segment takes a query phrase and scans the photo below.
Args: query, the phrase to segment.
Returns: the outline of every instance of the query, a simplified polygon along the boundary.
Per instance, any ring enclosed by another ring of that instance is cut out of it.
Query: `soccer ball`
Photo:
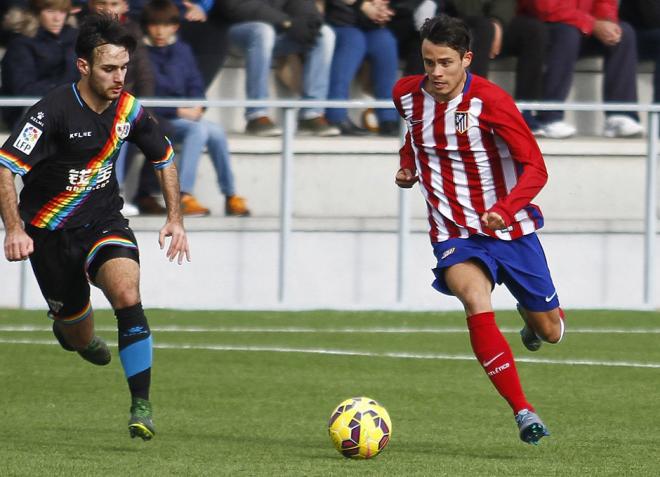
[[[388,443],[392,433],[392,425],[387,410],[374,400],[367,397],[354,397],[341,402],[331,414],[328,425],[329,435],[336,449],[347,458],[368,459],[375,456],[383,450]]]

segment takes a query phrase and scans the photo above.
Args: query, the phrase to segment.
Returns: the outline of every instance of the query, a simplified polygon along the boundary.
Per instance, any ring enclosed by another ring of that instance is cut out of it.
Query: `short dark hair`
[[[94,50],[100,46],[108,44],[124,47],[131,54],[137,46],[137,41],[129,31],[123,26],[118,21],[114,16],[102,13],[91,13],[85,17],[80,27],[75,49],[77,56],[87,60],[91,65],[93,62]]]
[[[181,21],[179,9],[172,0],[151,0],[143,7],[141,17],[141,26],[146,29],[147,25],[179,25]]]
[[[420,31],[420,36],[423,41],[425,39],[437,45],[445,45],[459,52],[461,57],[470,50],[471,36],[469,30],[464,22],[457,18],[443,14],[435,17],[426,19]]]

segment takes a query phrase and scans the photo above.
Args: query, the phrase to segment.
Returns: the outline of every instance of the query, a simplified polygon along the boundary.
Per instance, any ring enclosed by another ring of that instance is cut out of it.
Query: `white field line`
[[[303,327],[203,327],[173,325],[171,326],[163,326],[151,327],[151,331],[155,332],[200,333],[297,333],[320,334],[351,334],[355,333],[374,334],[440,334],[467,333],[467,327],[413,328],[395,327],[349,328],[324,328],[326,329]],[[660,334],[660,328],[572,328],[568,327],[566,333],[595,334]],[[42,326],[22,325],[18,326],[6,325],[0,325],[0,332],[51,332],[51,326]],[[96,326],[97,330],[103,332],[115,332],[117,327]],[[510,328],[504,327],[499,329],[504,333],[518,333],[520,328]]]
[[[383,358],[438,360],[474,361],[474,355],[456,355],[429,353],[387,352],[376,352],[314,348],[295,348],[268,346],[207,345],[178,344],[156,343],[153,347],[157,349],[180,350],[193,350],[255,352],[278,353],[293,353],[344,356],[351,356]],[[524,358],[516,358],[516,361],[522,363],[564,365],[598,366],[606,367],[647,368],[660,369],[660,363],[646,363],[622,361],[607,361],[576,359],[570,359],[562,360],[558,359]],[[0,338],[0,344],[54,345],[58,344],[53,340],[9,340]]]

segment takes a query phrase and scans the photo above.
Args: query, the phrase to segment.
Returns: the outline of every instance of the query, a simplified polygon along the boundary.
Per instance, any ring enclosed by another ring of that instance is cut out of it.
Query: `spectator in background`
[[[447,0],[446,5],[447,12],[464,20],[469,27],[473,36],[472,50],[474,55],[470,68],[471,72],[487,78],[489,74],[491,59],[502,56],[517,56],[514,99],[521,101],[541,101],[543,97],[544,54],[548,45],[548,34],[545,24],[537,18],[527,15],[516,15],[517,0]],[[530,129],[537,134],[540,130],[540,125],[531,111],[524,111],[523,116]]]
[[[7,0],[0,2],[0,20],[5,18],[5,15],[11,10],[18,8],[24,11],[27,7],[27,0]],[[6,47],[15,34],[15,33],[5,27],[4,25],[0,25],[0,47]]]
[[[348,100],[351,84],[365,57],[369,59],[371,68],[371,76],[374,94],[377,99],[389,99],[397,77],[398,63],[396,39],[391,31],[385,27],[395,13],[389,9],[387,0],[371,0],[360,2],[353,0],[327,0],[325,6],[326,21],[333,29],[336,39],[331,71],[328,99]],[[343,135],[361,136],[370,133],[365,129],[358,127],[351,121],[346,108],[332,108],[326,110],[326,117],[330,124],[337,126]],[[378,121],[379,134],[387,136],[399,136],[398,116],[396,109],[376,109]]]
[[[394,34],[397,39],[399,57],[404,63],[403,75],[406,76],[425,73],[420,51],[421,47],[421,40],[419,32],[426,18],[431,18],[444,9],[444,0],[389,0],[389,6],[394,12],[394,16],[387,26]]]
[[[207,147],[214,167],[216,171],[221,192],[225,195],[225,214],[231,216],[248,216],[249,212],[244,199],[236,194],[229,150],[223,129],[215,123],[203,119],[203,108],[199,106],[173,108],[156,108],[157,115],[166,117],[173,127],[173,140],[182,143],[179,166],[181,193],[181,210],[184,215],[193,216],[204,216],[210,213],[209,209],[200,204],[192,194],[199,162],[205,147]],[[195,62],[190,46],[177,38],[180,21],[179,10],[171,0],[153,0],[144,6],[142,14],[142,25],[147,34],[145,40],[156,78],[156,93],[158,97],[171,98],[204,98],[203,80]]]
[[[215,6],[215,0],[174,0],[175,5],[179,8],[181,16],[181,22],[178,33],[182,40],[191,46],[204,81],[204,88],[207,89],[221,68],[227,55],[227,26]],[[140,21],[142,9],[149,0],[130,0],[131,16]]]
[[[56,86],[77,81],[79,77],[74,49],[77,36],[77,29],[68,24],[71,7],[71,0],[30,0],[27,11],[15,11],[5,17],[5,28],[18,34],[10,43],[2,60],[2,91],[5,96],[42,96]],[[4,120],[11,128],[21,118],[22,108],[3,108]]]
[[[635,28],[637,36],[638,51],[640,59],[650,60],[654,61],[655,65],[653,80],[653,103],[660,103],[660,1],[656,0],[622,0],[620,3],[620,15],[621,19],[630,23]]]
[[[115,16],[136,40],[137,46],[131,57],[131,61],[125,77],[124,89],[138,98],[154,97],[154,76],[148,54],[141,40],[143,35],[140,25],[128,16],[129,5],[127,0],[88,0],[87,9],[81,12],[84,17],[88,12],[97,13],[103,13]],[[136,206],[125,200],[122,212],[124,216],[131,216],[140,213],[146,215],[164,215],[166,210],[155,197],[161,192],[154,170],[149,161],[144,161],[141,168],[135,200]],[[126,171],[136,154],[134,147],[130,143],[125,143],[115,164],[117,179],[123,194],[123,188]]]
[[[216,5],[219,13],[225,17],[230,24],[228,33],[231,47],[242,52],[246,60],[246,87],[248,99],[267,99],[272,58],[294,53],[304,54],[303,79],[303,99],[327,100],[330,70],[335,42],[335,35],[331,28],[323,23],[322,15],[313,0],[217,0]],[[301,108],[298,126],[299,133],[320,136],[335,136],[340,134],[339,128],[329,125],[323,114],[323,108]],[[279,136],[282,132],[269,117],[266,108],[251,107],[246,109],[247,133],[262,136]]]
[[[637,102],[636,73],[637,57],[635,33],[631,25],[618,19],[617,0],[520,0],[520,13],[538,18],[546,23],[549,33],[549,46],[546,57],[546,69],[543,82],[543,99],[547,101],[566,101],[572,82],[575,64],[579,56],[604,54],[604,102]],[[643,129],[636,114],[608,112],[603,135],[607,137],[629,137],[641,134]],[[576,127],[563,121],[563,111],[544,111],[537,114],[540,125],[538,135],[554,138],[564,138],[576,135]]]

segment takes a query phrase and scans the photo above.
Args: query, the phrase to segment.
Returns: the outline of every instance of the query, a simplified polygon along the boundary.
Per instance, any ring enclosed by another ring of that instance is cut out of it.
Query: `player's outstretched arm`
[[[180,208],[180,195],[178,178],[175,166],[173,164],[162,169],[156,171],[158,177],[160,181],[167,210],[167,219],[165,224],[159,234],[159,244],[161,249],[164,249],[166,237],[172,237],[166,253],[167,258],[171,261],[177,260],[178,264],[182,264],[184,257],[190,262],[190,253],[186,233],[183,224],[183,220]]]
[[[33,241],[24,230],[23,225],[18,212],[18,204],[14,180],[14,174],[7,168],[0,166],[0,214],[5,227],[5,232],[4,249],[7,260],[12,261],[18,261],[27,259],[30,254],[34,251]]]

